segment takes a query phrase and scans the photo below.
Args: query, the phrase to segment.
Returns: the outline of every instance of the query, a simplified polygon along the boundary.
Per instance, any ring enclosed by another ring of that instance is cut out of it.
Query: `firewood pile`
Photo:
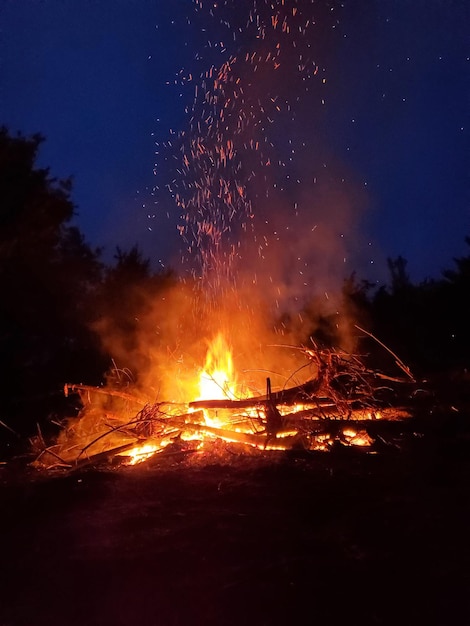
[[[266,378],[266,394],[240,399],[217,399],[197,400],[184,404],[169,402],[154,402],[129,388],[123,389],[70,384],[65,385],[65,395],[77,394],[82,407],[78,416],[67,420],[56,442],[52,445],[42,444],[34,465],[45,469],[72,468],[118,461],[132,464],[156,455],[202,453],[216,441],[222,441],[240,450],[286,450],[327,451],[338,445],[351,446],[372,450],[377,443],[393,445],[393,441],[410,415],[405,399],[410,397],[410,388],[415,382],[406,365],[395,359],[405,377],[395,377],[367,369],[358,357],[335,351],[302,348],[307,359],[315,365],[316,375],[302,384],[273,391],[270,378]]]

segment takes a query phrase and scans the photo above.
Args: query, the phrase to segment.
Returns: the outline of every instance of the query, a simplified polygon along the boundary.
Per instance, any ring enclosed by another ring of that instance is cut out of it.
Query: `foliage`
[[[403,359],[416,375],[429,375],[433,373],[456,371],[464,372],[470,369],[470,255],[454,259],[455,268],[443,270],[441,279],[428,279],[417,284],[412,282],[407,271],[407,260],[400,256],[387,261],[390,277],[388,285],[375,285],[366,280],[359,280],[354,272],[343,284],[342,300],[336,313],[327,315],[318,315],[314,299],[302,311],[310,331],[302,340],[329,347],[343,347],[348,351],[356,351],[368,359],[372,367],[380,367],[387,355],[378,342],[374,342],[372,337],[361,332],[360,328],[365,329]],[[470,246],[470,236],[464,239]]]
[[[28,432],[33,424],[60,407],[63,402],[61,390],[66,379],[83,378],[86,367],[89,377],[96,378],[103,365],[96,336],[89,329],[92,313],[91,303],[100,284],[103,268],[99,259],[100,251],[90,249],[78,228],[70,224],[74,214],[74,206],[70,198],[71,180],[60,181],[51,177],[48,169],[36,168],[35,163],[43,138],[39,135],[28,138],[10,135],[6,128],[0,128],[0,288],[2,295],[0,303],[0,359],[2,374],[0,384],[2,420],[19,433]]]
[[[441,279],[426,280],[418,284],[412,284],[406,270],[407,261],[401,257],[387,260],[390,273],[390,285],[381,287],[373,291],[356,285],[349,289],[347,300],[354,303],[362,316],[367,316],[369,323],[368,327],[371,332],[398,353],[416,372],[425,374],[448,371],[452,369],[468,369],[470,365],[470,266],[470,256],[453,259],[457,268],[443,271]],[[363,340],[363,346],[367,345],[367,351],[375,351],[369,340]],[[466,237],[465,242],[470,245],[470,237]]]
[[[150,366],[148,355],[150,346],[156,343],[156,318],[154,308],[160,304],[165,307],[165,299],[163,295],[176,281],[176,277],[171,270],[160,272],[152,272],[149,260],[143,257],[136,245],[127,252],[123,251],[118,247],[115,255],[116,265],[105,268],[103,282],[96,303],[97,316],[94,326],[107,350],[117,365],[131,369],[134,382]],[[108,374],[112,376],[115,372],[111,370]]]

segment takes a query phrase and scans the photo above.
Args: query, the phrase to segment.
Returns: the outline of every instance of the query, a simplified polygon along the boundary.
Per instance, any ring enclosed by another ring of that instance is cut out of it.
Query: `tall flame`
[[[234,369],[231,349],[221,332],[219,332],[212,341],[207,352],[205,364],[199,380],[199,399],[235,399],[235,390]]]

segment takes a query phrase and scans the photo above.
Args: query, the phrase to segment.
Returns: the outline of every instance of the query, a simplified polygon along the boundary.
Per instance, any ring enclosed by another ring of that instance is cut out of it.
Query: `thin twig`
[[[51,454],[49,455],[53,456],[59,460],[62,464],[66,465],[71,466],[71,464],[67,463],[63,458],[49,448],[45,448],[39,455],[36,460],[37,463],[41,457],[46,454]]]
[[[376,341],[376,342],[393,356],[398,367],[409,377],[412,382],[416,382],[416,381],[410,370],[396,354],[382,342],[370,332],[366,330],[355,324],[355,326],[359,331],[364,333]]]
[[[15,435],[15,436],[20,437],[20,435],[4,422],[1,419],[0,421],[0,425],[1,425]]]
[[[145,405],[149,402],[149,400],[140,398],[134,395],[116,390],[103,388],[84,385],[74,384],[66,384],[64,387],[64,394],[67,398],[69,392],[72,391],[85,392],[101,394],[110,396],[117,397],[133,402],[133,403]]]

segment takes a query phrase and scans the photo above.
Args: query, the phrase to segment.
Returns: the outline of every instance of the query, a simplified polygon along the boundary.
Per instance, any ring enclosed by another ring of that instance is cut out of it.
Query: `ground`
[[[462,625],[470,623],[468,592],[470,581],[470,444],[464,419],[423,436],[416,435],[399,448],[392,446],[376,454],[340,447],[327,453],[261,453],[246,455],[231,447],[204,458],[199,455],[178,455],[133,467],[100,466],[50,475],[13,463],[0,470],[0,496],[2,504],[0,614],[0,626],[80,625],[97,626],[277,625],[281,624]]]

